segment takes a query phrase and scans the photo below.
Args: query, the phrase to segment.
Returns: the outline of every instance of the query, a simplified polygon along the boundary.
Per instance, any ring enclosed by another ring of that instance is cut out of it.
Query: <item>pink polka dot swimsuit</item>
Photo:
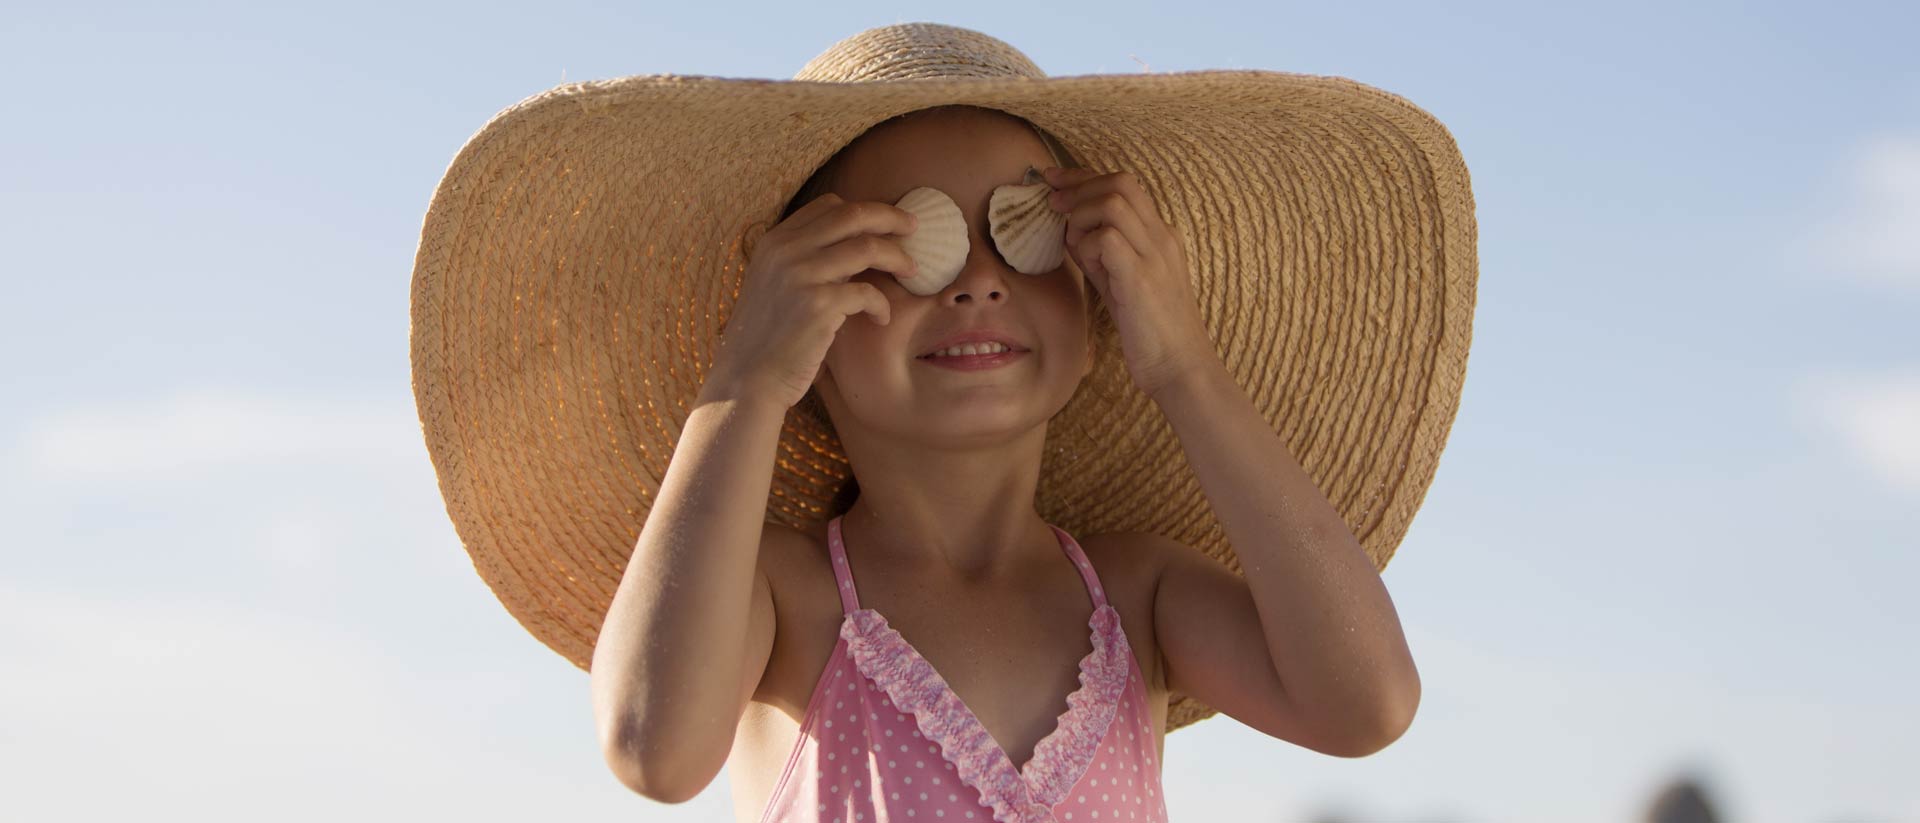
[[[931,665],[875,610],[860,608],[836,517],[828,525],[829,544],[844,616],[836,644],[816,684],[795,745],[761,815],[760,823],[1165,823],[1167,817],[1145,684],[1121,625],[1081,547],[1063,530],[1049,524],[1065,553],[1079,571],[1095,607],[1088,621],[1092,650],[1079,661],[1079,687],[1067,697],[1067,708],[1024,767],[1018,767]]]

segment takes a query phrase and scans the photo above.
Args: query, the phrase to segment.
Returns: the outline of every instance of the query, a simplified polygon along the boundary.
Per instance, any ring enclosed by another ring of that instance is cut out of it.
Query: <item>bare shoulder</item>
[[[1089,558],[1103,574],[1110,569],[1117,574],[1150,582],[1157,577],[1160,567],[1165,561],[1165,551],[1158,535],[1138,532],[1110,532],[1077,539]]]
[[[776,602],[776,614],[781,618],[818,618],[821,613],[822,594],[834,613],[838,613],[838,597],[833,585],[824,523],[797,528],[770,520],[764,523],[759,560],[762,571],[767,577]]]
[[[841,615],[822,524],[817,530],[793,527],[767,519],[764,523],[757,562],[760,576],[765,579],[773,605],[773,642],[770,655],[754,699],[796,714],[804,708],[813,680],[837,637],[837,623]]]
[[[1109,532],[1077,539],[1108,593],[1108,600],[1121,614],[1124,629],[1151,690],[1160,692],[1165,690],[1164,664],[1153,628],[1155,594],[1162,570],[1171,555],[1159,535],[1135,532]]]

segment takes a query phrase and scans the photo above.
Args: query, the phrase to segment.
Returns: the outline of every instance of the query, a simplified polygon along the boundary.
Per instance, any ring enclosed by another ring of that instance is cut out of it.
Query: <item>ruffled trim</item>
[[[1042,738],[1037,745],[1025,776],[1036,801],[1052,807],[1070,791],[1098,755],[1098,747],[1118,711],[1121,693],[1127,685],[1131,655],[1116,609],[1104,604],[1089,619],[1092,631],[1093,651],[1080,661],[1080,688],[1067,695],[1068,711],[1058,719],[1055,731]]]
[[[1097,748],[1118,709],[1119,694],[1127,684],[1130,653],[1115,609],[1102,603],[1088,619],[1092,649],[1079,662],[1079,687],[1069,694],[1067,711],[1057,719],[1055,729],[1039,742],[1024,774],[937,672],[875,609],[858,609],[848,614],[840,629],[859,671],[879,685],[898,709],[911,712],[923,737],[938,744],[945,759],[954,766],[957,776],[978,790],[982,805],[990,807],[998,823],[1048,823],[1053,820],[1050,808],[1081,776],[1097,754]]]

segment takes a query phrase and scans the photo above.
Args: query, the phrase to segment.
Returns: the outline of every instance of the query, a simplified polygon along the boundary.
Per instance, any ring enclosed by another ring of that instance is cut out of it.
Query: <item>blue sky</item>
[[[420,436],[407,376],[407,297],[415,244],[432,188],[464,140],[497,111],[561,82],[661,73],[785,79],[832,42],[870,26],[929,19],[1006,39],[1053,75],[1244,68],[1346,76],[1405,96],[1446,123],[1467,157],[1478,207],[1481,264],[1472,356],[1459,415],[1431,490],[1385,577],[1424,679],[1420,716],[1399,743],[1364,760],[1329,758],[1217,717],[1168,737],[1166,783],[1173,820],[1306,821],[1319,814],[1393,823],[1635,820],[1665,779],[1697,772],[1729,822],[1920,822],[1916,576],[1920,554],[1920,60],[1910,41],[1920,22],[1912,4],[1110,4],[1068,7],[982,2],[781,6],[592,4],[48,4],[8,11],[0,36],[10,127],[0,130],[0,240],[5,240],[7,402],[0,404],[0,670],[0,760],[10,817],[26,820],[336,818],[378,808],[377,816],[730,821],[727,776],[687,805],[661,805],[625,791],[605,768],[594,741],[586,677],[519,628],[475,574],[447,519]]]

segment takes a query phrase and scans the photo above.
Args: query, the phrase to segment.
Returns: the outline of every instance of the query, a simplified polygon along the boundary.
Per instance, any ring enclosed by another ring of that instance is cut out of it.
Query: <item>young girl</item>
[[[739,821],[1165,821],[1162,735],[1218,711],[1277,738],[1336,756],[1365,756],[1405,731],[1419,699],[1418,677],[1379,572],[1423,490],[1458,391],[1460,282],[1471,283],[1471,204],[1436,123],[1380,132],[1410,138],[1440,171],[1415,175],[1400,161],[1333,177],[1304,168],[1286,181],[1305,203],[1325,203],[1344,180],[1369,179],[1395,219],[1377,227],[1350,208],[1315,216],[1333,234],[1372,232],[1390,261],[1364,272],[1278,278],[1269,239],[1217,235],[1213,221],[1272,221],[1296,202],[1277,189],[1268,142],[1217,137],[1317,122],[1296,141],[1321,169],[1395,150],[1316,136],[1418,110],[1342,80],[1270,74],[1102,85],[1053,83],[1005,43],[959,28],[911,23],[863,32],[834,46],[795,77],[842,87],[796,85],[768,98],[758,82],[719,89],[735,106],[685,107],[697,87],[670,75],[640,87],[573,88],[495,118],[449,171],[429,218],[416,275],[416,318],[461,314],[444,280],[468,269],[519,285],[528,267],[434,251],[465,231],[456,203],[533,202],[485,236],[488,245],[647,277],[640,299],[588,277],[559,278],[473,316],[526,318],[512,350],[442,362],[461,338],[416,322],[416,387],[435,460],[478,568],[528,629],[580,664],[589,655],[595,717],[609,767],[633,791],[669,803],[694,797],[728,767]],[[602,447],[635,383],[572,392],[543,415],[519,415],[496,436],[436,437],[463,409],[443,401],[452,374],[506,372],[552,393],[570,381],[539,368],[543,351],[590,371],[593,350],[555,330],[615,328],[635,299],[657,307],[639,383],[687,402],[685,423],[642,428],[637,453],[671,453],[623,570],[568,547],[591,543],[554,486],[591,490],[647,476]],[[880,119],[820,164],[752,247],[716,353],[695,387],[663,356],[690,315],[670,297],[709,293],[668,255],[689,246],[680,231],[754,213],[759,190],[717,170],[743,161],[779,173],[764,155],[706,151],[716,141],[780,151],[773,125],[829,132],[887,107],[904,114]],[[1272,371],[1241,377],[1269,348],[1296,356],[1287,401],[1346,425],[1311,434],[1309,456],[1331,455],[1335,507],[1273,428]],[[1001,229],[1047,217],[992,210],[997,190],[1027,183],[1042,169],[1066,254],[1044,271]],[[952,103],[960,98],[1056,112],[1064,123],[1101,111],[1126,127],[1085,126],[1082,157],[1157,156],[1154,187],[1123,165],[1084,168],[1052,134],[998,106]],[[1189,544],[1140,528],[1076,536],[1043,514],[1110,523],[1215,523]],[[551,450],[484,485],[469,479],[495,449],[536,439]],[[964,234],[958,270],[926,287],[927,249]],[[830,501],[814,491],[823,448],[843,454],[848,484]],[[902,207],[923,187],[952,199],[965,228],[935,225],[942,212]],[[1149,189],[1178,194],[1194,228],[1171,226]],[[1268,305],[1276,282],[1311,301],[1306,318]],[[1024,78],[977,86],[874,82],[928,77]],[[1419,300],[1447,307],[1445,336],[1405,308]],[[1117,358],[1133,394],[1089,381]],[[602,181],[644,167],[657,194]],[[588,239],[543,255],[544,238],[573,231]],[[590,592],[609,579],[618,585],[599,620]],[[1312,369],[1330,357],[1361,368],[1358,378]],[[1410,271],[1438,260],[1446,277],[1431,287]],[[618,130],[639,121],[658,131],[659,146]],[[1140,434],[1142,397],[1166,426]],[[1296,324],[1327,348],[1288,346]],[[554,157],[546,174],[517,171],[532,156]],[[1213,147],[1172,153],[1176,133]],[[1448,243],[1427,256],[1409,249],[1438,236]],[[809,427],[831,431],[832,443],[792,434]],[[1184,462],[1204,498],[1174,477]],[[524,480],[564,465],[564,481]],[[563,136],[542,156],[541,130]],[[1193,281],[1211,282],[1204,310]]]

